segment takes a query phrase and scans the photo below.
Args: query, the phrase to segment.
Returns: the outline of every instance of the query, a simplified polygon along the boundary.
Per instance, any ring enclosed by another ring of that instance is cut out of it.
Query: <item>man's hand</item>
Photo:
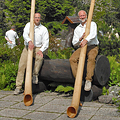
[[[9,40],[9,43],[12,44],[12,41]]]
[[[41,50],[40,50],[36,53],[39,55],[43,58],[43,54]]]
[[[85,38],[80,44],[81,47],[84,47],[87,43],[88,42]]]
[[[11,44],[12,44],[12,40],[11,42],[8,38],[9,37],[5,37],[6,40]]]
[[[28,46],[30,50],[33,50],[34,46],[33,42],[31,41],[29,41],[29,45]]]
[[[79,40],[80,42],[85,36],[85,31],[82,36]]]

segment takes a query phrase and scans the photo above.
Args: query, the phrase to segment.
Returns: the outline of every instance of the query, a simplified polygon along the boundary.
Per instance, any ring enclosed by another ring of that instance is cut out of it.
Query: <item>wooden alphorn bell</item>
[[[82,83],[83,74],[85,61],[86,53],[87,49],[87,45],[85,45],[85,46],[81,48],[81,52],[79,57],[79,61],[77,71],[75,82],[73,95],[72,102],[70,107],[68,107],[67,112],[68,117],[73,118],[77,115],[77,110],[78,112],[79,105],[82,105],[80,102],[81,91]],[[91,0],[91,3],[89,12],[87,22],[85,31],[85,35],[84,39],[89,35],[91,22],[94,8],[95,0]]]
[[[26,106],[30,106],[33,102],[32,91],[32,66],[33,54],[33,50],[30,50],[28,47],[27,65],[26,72],[25,84],[24,99],[24,103]],[[31,0],[31,7],[30,22],[30,31],[29,36],[33,43],[34,41],[34,21],[35,7],[35,0]]]

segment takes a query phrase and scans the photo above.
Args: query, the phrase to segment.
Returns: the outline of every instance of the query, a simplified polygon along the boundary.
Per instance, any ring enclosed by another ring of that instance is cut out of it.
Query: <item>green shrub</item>
[[[116,56],[107,56],[109,60],[110,64],[110,77],[109,86],[117,85],[120,86],[120,63],[116,61],[116,59],[117,61]]]
[[[107,87],[104,86],[102,90],[102,95],[108,95],[109,94],[109,90],[105,88]]]
[[[5,61],[7,62],[3,62],[0,66],[0,77],[1,75],[0,80],[0,89],[11,90],[15,89],[15,84],[16,78],[18,67],[18,62],[14,63],[11,61]]]
[[[119,97],[113,97],[112,100],[114,104],[118,106],[118,110],[120,113],[120,101]],[[120,97],[120,90],[118,94],[119,94]]]
[[[72,94],[74,89],[73,84],[61,83],[57,82],[53,82],[48,85],[48,86],[52,87],[50,88],[54,90],[53,91],[60,93],[66,93],[64,94],[69,93],[71,96]]]
[[[6,43],[5,36],[0,36],[0,43],[1,47]]]
[[[0,47],[0,58],[2,62],[9,60],[9,61],[13,61],[15,63],[20,57],[22,51],[21,48],[24,49],[22,47],[24,46],[17,46],[12,49],[11,49],[6,46],[7,47]]]
[[[59,35],[58,31],[60,31],[67,28],[66,26],[68,25],[64,24],[60,24],[62,23],[58,21],[51,21],[53,22],[48,22],[44,25],[50,30],[51,30],[51,34],[54,35]]]
[[[21,55],[22,50],[24,46],[23,44],[17,46],[12,49],[8,48],[7,44],[5,47],[4,44],[5,42],[6,44],[6,41],[2,35],[1,38],[0,36],[2,42],[0,44],[1,48],[0,46],[0,89],[5,90],[13,90],[15,88],[15,84],[18,67],[18,63]],[[21,43],[23,42],[23,38],[20,38]]]
[[[73,48],[65,48],[62,50],[59,49],[58,51],[54,52],[49,49],[48,52],[48,54],[46,55],[48,55],[50,59],[69,59],[72,54]]]
[[[55,90],[55,92],[64,93],[68,93],[72,94],[72,93],[74,89],[72,86],[67,86],[59,85]]]
[[[119,40],[115,37],[116,36],[112,34],[110,39],[109,37],[108,39],[108,36],[102,36],[98,35],[99,43],[100,41],[99,48],[99,54],[105,55],[106,56],[110,55],[111,56],[116,56],[114,55],[118,56],[120,53],[120,40]]]

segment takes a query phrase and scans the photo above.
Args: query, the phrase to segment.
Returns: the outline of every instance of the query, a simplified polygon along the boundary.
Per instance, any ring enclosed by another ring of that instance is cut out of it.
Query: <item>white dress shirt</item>
[[[43,52],[48,48],[49,44],[49,36],[48,31],[46,27],[40,24],[39,26],[34,25],[34,46],[36,47],[40,47],[40,50]],[[28,42],[32,40],[29,38],[30,27],[30,23],[31,22],[27,23],[24,29],[23,35],[24,41],[25,39],[24,44],[27,45],[28,45]]]
[[[99,43],[99,42],[97,38],[97,26],[95,22],[91,22],[90,33],[85,39],[88,41],[87,44],[88,46],[93,45],[98,45]],[[83,27],[80,23],[75,29],[74,32],[73,41],[72,39],[72,44],[75,45],[76,43],[80,42],[79,43],[82,41],[79,42],[79,38],[80,39],[85,31],[86,26],[86,22]]]
[[[19,38],[17,34],[14,30],[8,30],[5,34],[5,38],[8,38],[11,42],[12,40],[12,44],[16,45],[16,41],[15,38],[18,39]],[[9,44],[10,44],[8,41],[6,42]]]

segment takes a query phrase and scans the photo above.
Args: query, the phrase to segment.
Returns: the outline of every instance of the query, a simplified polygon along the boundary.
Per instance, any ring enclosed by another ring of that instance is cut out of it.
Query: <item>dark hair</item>
[[[12,27],[11,25],[11,29],[15,29],[15,28],[14,24]]]

